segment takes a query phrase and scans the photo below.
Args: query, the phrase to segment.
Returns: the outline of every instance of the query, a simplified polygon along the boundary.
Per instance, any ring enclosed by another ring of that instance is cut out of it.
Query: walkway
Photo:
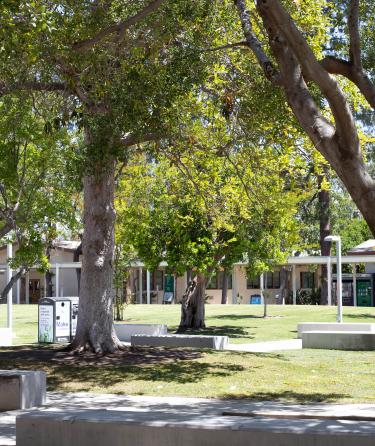
[[[276,351],[291,350],[297,350],[302,349],[302,339],[290,339],[288,340],[272,341],[252,343],[242,344],[228,344],[226,350],[236,351],[253,352],[264,352],[264,353]]]
[[[71,394],[49,392],[47,405],[41,410],[52,411],[81,410],[94,409],[121,411],[127,418],[138,419],[166,419],[170,422],[177,421],[202,422],[202,417],[213,419],[218,417],[222,419],[223,411],[230,414],[238,412],[244,413],[255,412],[268,423],[267,418],[271,418],[276,413],[278,417],[285,415],[296,417],[306,416],[315,417],[315,425],[325,423],[318,419],[325,416],[353,416],[366,417],[367,421],[326,421],[324,422],[337,425],[337,429],[363,429],[373,429],[375,434],[375,405],[367,404],[353,404],[349,405],[329,404],[316,404],[304,405],[288,404],[277,402],[253,402],[249,400],[224,400],[189,398],[169,397],[123,396],[117,395],[85,393],[69,393]],[[0,446],[15,446],[15,423],[16,415],[24,411],[13,411],[0,414]],[[279,420],[279,423],[303,423],[303,420]],[[308,424],[313,425],[314,421],[310,419]]]

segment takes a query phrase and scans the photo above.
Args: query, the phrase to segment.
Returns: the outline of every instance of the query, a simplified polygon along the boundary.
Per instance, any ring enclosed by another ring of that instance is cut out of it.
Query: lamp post
[[[324,241],[329,242],[336,242],[337,269],[337,301],[338,309],[337,318],[337,322],[341,323],[343,321],[342,308],[342,278],[341,255],[341,236],[328,236],[324,238]]]

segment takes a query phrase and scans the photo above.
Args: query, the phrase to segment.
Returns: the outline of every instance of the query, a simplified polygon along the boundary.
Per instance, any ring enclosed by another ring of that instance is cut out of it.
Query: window
[[[217,274],[216,272],[212,274],[206,285],[206,289],[217,289]]]
[[[247,277],[247,289],[260,289],[260,276],[258,275],[259,276]]]
[[[161,270],[155,270],[157,271],[150,272],[150,290],[154,291],[158,290],[160,291],[164,289],[164,282],[163,284],[164,272]],[[147,271],[143,269],[142,272],[142,285],[143,291],[146,291],[147,287]]]
[[[281,272],[278,271],[274,272],[268,272],[264,274],[264,284],[265,288],[270,289],[276,289],[280,288],[280,273]],[[248,277],[247,280],[247,289],[260,289],[260,277],[259,275],[255,277]]]
[[[206,289],[222,289],[223,287],[223,271],[215,271],[210,278],[211,279],[207,282]],[[228,289],[232,289],[232,274],[230,274],[228,278]]]
[[[280,271],[275,271],[277,272],[273,272],[273,288],[276,289],[280,288]]]
[[[301,272],[300,275],[300,280],[301,288],[308,289],[312,289],[316,286],[313,285],[315,284],[314,277],[314,272]]]

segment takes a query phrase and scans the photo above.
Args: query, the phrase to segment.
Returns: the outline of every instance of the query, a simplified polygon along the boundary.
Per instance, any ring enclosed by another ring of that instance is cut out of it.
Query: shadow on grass
[[[248,314],[250,315],[246,315],[240,314],[242,315],[234,314],[224,314],[226,315],[221,315],[206,317],[206,320],[213,319],[230,319],[234,320],[247,319],[253,319],[251,318],[258,319],[263,319],[263,316],[261,315],[254,315]]]
[[[197,330],[191,329],[184,331],[184,334],[195,335],[202,335],[227,336],[231,338],[239,338],[254,339],[254,336],[247,331],[250,327],[245,328],[241,327],[231,326],[225,325],[223,326],[211,326],[204,328],[206,329],[201,329]]]
[[[219,378],[233,376],[234,373],[244,371],[244,366],[230,364],[185,362],[177,361],[169,364],[162,364],[140,367],[132,366],[90,367],[72,367],[64,366],[58,367],[54,366],[48,373],[48,389],[53,391],[60,390],[62,386],[68,382],[76,383],[79,387],[80,391],[88,391],[94,386],[100,387],[104,389],[115,385],[132,381],[159,382],[185,384],[194,383],[198,383],[208,377],[213,378]]]
[[[374,319],[375,321],[375,315],[373,314],[366,313],[363,313],[359,314],[352,314],[344,315],[344,318],[347,319]]]
[[[233,394],[227,393],[219,397],[225,399],[248,399],[256,401],[274,401],[291,402],[303,404],[318,403],[331,403],[336,402],[345,398],[350,398],[351,396],[347,394],[333,393],[317,393],[319,392],[311,393],[303,393],[291,391],[280,391],[278,392],[257,392],[249,394]]]

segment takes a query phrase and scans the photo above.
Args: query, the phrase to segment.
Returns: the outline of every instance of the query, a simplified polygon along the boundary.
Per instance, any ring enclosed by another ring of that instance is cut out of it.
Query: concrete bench
[[[228,343],[228,336],[190,335],[183,335],[185,334],[178,335],[172,334],[170,335],[162,335],[158,336],[144,335],[135,335],[131,336],[131,346],[146,346],[183,347],[204,348],[208,348],[218,350],[224,350]]]
[[[1,370],[0,371],[0,409],[1,411],[25,409],[45,404],[46,396],[46,374],[42,371]]]
[[[35,411],[17,416],[16,425],[16,446],[70,446],[74,445],[87,446],[132,446],[136,445],[149,446],[227,446],[231,445],[246,446],[374,446],[375,430],[375,422],[363,421],[348,421],[332,420],[316,419],[281,419],[265,417],[244,417],[201,414],[188,416],[184,413],[170,413],[154,411],[109,411],[84,410],[71,412]]]
[[[304,322],[298,324],[298,338],[302,338],[302,333],[306,332],[317,331],[323,332],[324,331],[350,331],[371,332],[375,332],[375,324],[371,323],[348,323],[326,322]]]
[[[11,346],[12,344],[12,340],[13,334],[11,329],[7,328],[0,328],[0,346]]]
[[[368,351],[375,350],[375,333],[363,331],[362,332],[356,331],[313,331],[302,333],[302,348],[325,349],[363,351]]]
[[[114,324],[115,330],[118,337],[120,341],[126,342],[130,342],[132,334],[133,335],[141,334],[146,335],[155,335],[155,336],[167,334],[167,325],[159,324]]]

